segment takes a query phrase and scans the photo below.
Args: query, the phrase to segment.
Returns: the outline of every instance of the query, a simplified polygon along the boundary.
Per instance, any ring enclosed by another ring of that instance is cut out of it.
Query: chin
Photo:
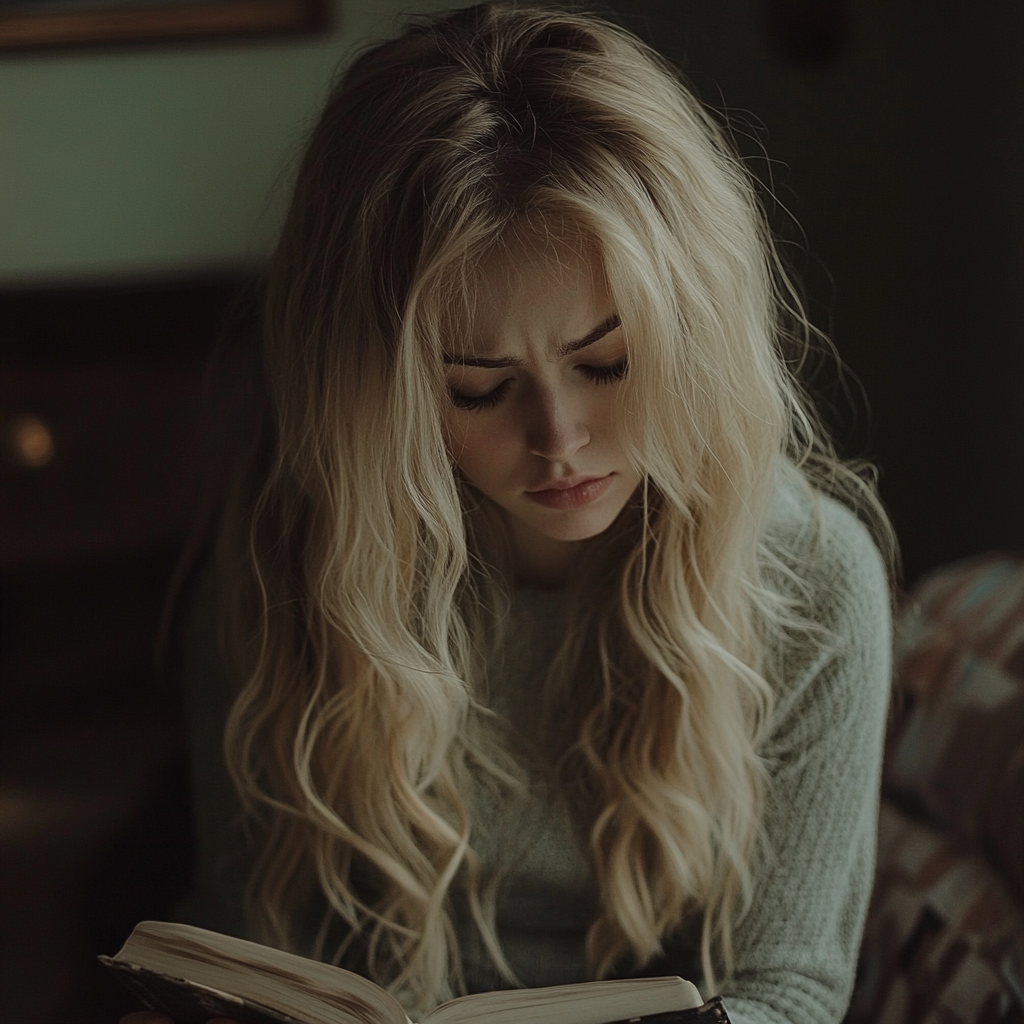
[[[579,542],[591,539],[605,532],[613,524],[620,510],[616,509],[615,514],[608,514],[566,517],[566,521],[559,523],[555,522],[529,523],[532,529],[551,540],[566,542]]]

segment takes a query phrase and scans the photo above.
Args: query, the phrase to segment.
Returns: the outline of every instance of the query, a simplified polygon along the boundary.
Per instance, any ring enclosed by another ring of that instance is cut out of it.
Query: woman
[[[787,363],[811,333],[774,252],[750,179],[712,119],[657,56],[625,31],[584,15],[496,3],[421,22],[357,60],[338,83],[310,140],[270,278],[260,359],[265,405],[257,441],[226,506],[207,592],[218,592],[233,687],[224,750],[251,844],[247,918],[225,863],[245,842],[225,826],[228,795],[215,763],[219,666],[198,611],[185,655],[195,711],[201,869],[192,919],[355,967],[395,991],[414,1014],[459,991],[643,973],[679,974],[724,997],[736,1024],[839,1021],[845,1009],[871,880],[880,749],[888,693],[891,530],[869,481],[835,458]]]

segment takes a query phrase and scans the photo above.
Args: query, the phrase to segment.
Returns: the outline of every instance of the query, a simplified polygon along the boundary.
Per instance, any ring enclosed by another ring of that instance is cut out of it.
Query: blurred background
[[[159,683],[152,652],[170,574],[197,507],[203,439],[196,430],[203,367],[218,332],[238,315],[240,293],[267,260],[302,141],[335,69],[362,41],[391,33],[398,13],[450,6],[423,0],[338,0],[331,6],[273,0],[229,0],[138,14],[123,3],[103,21],[81,0],[47,6],[0,2],[0,430],[0,597],[0,882],[0,1018],[7,1024],[108,1023],[133,1006],[102,978],[94,954],[115,952],[137,919],[168,916],[190,885],[189,790],[177,696]],[[679,64],[704,99],[728,118],[738,146],[766,188],[765,201],[790,263],[803,281],[812,318],[834,341],[846,370],[823,362],[812,382],[844,455],[872,458],[903,547],[905,587],[938,566],[975,554],[1024,548],[1024,5],[1014,0],[619,0],[602,6]]]

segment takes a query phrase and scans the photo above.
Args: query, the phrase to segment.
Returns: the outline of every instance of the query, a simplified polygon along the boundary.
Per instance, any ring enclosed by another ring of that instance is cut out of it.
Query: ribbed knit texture
[[[827,1024],[841,1020],[848,1003],[874,866],[881,748],[889,694],[890,630],[887,584],[879,555],[865,528],[843,506],[821,498],[824,535],[809,577],[817,621],[833,633],[828,649],[782,649],[784,676],[777,682],[777,710],[763,754],[771,769],[771,783],[764,822],[770,854],[757,862],[755,906],[735,930],[737,965],[734,981],[723,992],[733,1024]],[[489,870],[505,873],[498,904],[498,932],[511,966],[526,985],[546,985],[587,980],[583,943],[599,901],[585,836],[540,762],[524,762],[532,783],[529,798],[478,808],[473,842]],[[562,625],[558,592],[517,589],[508,644],[491,679],[491,704],[527,736],[535,734],[544,670],[559,643]],[[788,474],[782,474],[771,529],[782,552],[809,552],[814,510]],[[654,968],[660,973],[677,973],[696,982],[705,996],[698,952],[699,921],[693,921]],[[501,984],[470,924],[463,917],[460,927],[468,988],[474,992]]]

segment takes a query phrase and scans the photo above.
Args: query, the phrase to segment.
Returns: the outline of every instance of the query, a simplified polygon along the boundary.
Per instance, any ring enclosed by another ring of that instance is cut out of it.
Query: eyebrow
[[[559,358],[579,351],[595,343],[621,325],[620,317],[616,314],[612,314],[579,340],[564,343],[557,348],[556,353]],[[487,368],[499,368],[516,367],[522,365],[524,360],[516,357],[488,358],[445,354],[443,360],[446,364]]]

